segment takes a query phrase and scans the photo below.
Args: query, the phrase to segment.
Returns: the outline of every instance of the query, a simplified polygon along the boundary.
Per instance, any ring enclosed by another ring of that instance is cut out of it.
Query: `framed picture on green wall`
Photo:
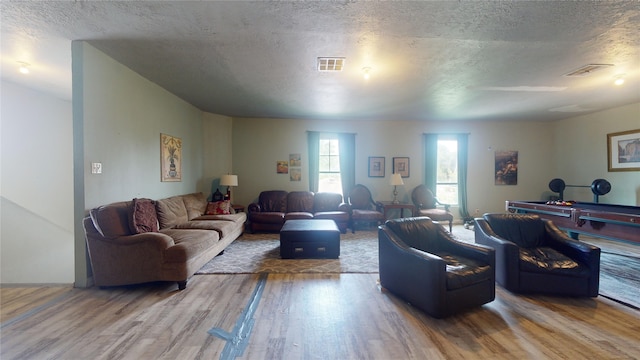
[[[385,175],[385,157],[374,156],[370,157],[369,156],[368,175],[370,177],[384,177]]]
[[[180,138],[161,133],[161,182],[180,182],[182,175],[181,167],[182,161],[182,142]]]

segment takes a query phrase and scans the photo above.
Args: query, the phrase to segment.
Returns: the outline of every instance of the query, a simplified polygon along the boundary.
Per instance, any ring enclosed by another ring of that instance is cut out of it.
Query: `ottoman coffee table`
[[[297,220],[287,220],[284,224],[280,231],[280,254],[282,259],[303,258],[338,258],[340,254],[340,232],[337,226],[333,220],[321,219],[299,219]]]

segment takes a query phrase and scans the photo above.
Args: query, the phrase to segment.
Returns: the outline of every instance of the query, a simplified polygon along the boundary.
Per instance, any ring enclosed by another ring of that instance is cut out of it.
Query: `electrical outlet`
[[[94,174],[101,174],[102,172],[102,164],[100,163],[91,163],[91,173]]]

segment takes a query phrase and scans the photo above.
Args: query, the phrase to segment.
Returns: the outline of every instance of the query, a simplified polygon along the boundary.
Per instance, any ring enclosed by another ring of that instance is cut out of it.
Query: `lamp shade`
[[[237,175],[231,175],[227,174],[229,175],[222,175],[220,182],[220,185],[225,186],[238,186],[238,180]]]
[[[390,186],[391,185],[395,186],[404,185],[401,174],[399,173],[394,173],[391,178],[390,182]]]

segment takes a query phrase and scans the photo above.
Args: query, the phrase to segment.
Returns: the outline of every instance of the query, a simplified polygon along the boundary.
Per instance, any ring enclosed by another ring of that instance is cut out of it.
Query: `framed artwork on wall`
[[[607,134],[608,169],[609,172],[620,171],[640,171],[640,129]]]
[[[407,178],[410,176],[409,161],[409,157],[393,157],[393,174],[398,173],[400,173],[403,178]]]
[[[301,167],[301,157],[300,153],[296,153],[294,154],[289,154],[289,166],[292,167]]]
[[[279,160],[278,162],[277,160],[277,165],[276,169],[278,174],[288,174],[289,172],[289,161],[285,160]]]
[[[384,177],[385,175],[385,157],[373,156],[372,156],[367,159],[369,159],[368,170],[368,176],[371,177]]]
[[[495,185],[517,185],[518,169],[518,151],[495,151]]]
[[[180,138],[161,133],[161,182],[180,182],[182,175],[181,167],[182,161],[182,142]]]

